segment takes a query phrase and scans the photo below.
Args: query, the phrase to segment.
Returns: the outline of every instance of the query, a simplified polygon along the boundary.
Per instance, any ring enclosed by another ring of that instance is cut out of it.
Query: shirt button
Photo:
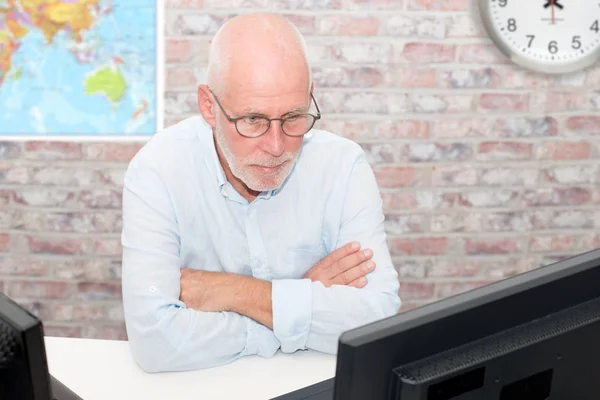
[[[150,286],[149,289],[149,290],[151,293],[155,293],[157,290],[158,289],[154,286]]]

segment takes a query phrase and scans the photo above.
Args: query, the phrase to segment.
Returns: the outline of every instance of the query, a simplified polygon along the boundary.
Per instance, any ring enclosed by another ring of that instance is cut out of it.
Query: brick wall
[[[474,6],[469,0],[166,0],[165,23],[166,42],[165,123],[171,124],[196,112],[195,84],[203,79],[210,37],[227,17],[254,9],[278,11],[290,17],[306,36],[314,69],[316,97],[325,116],[321,126],[357,141],[364,147],[375,170],[385,202],[390,247],[401,278],[401,289],[406,309],[518,273],[600,245],[600,169],[600,67],[562,77],[531,74],[513,66],[490,44],[473,18]],[[126,164],[141,143],[19,142],[0,142],[0,288],[26,304],[45,320],[48,334],[108,338],[125,338],[120,303],[120,228],[121,183]]]

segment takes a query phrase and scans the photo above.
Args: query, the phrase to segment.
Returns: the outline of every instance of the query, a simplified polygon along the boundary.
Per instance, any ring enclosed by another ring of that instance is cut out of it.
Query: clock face
[[[491,37],[501,50],[519,64],[534,70],[552,73],[568,72],[588,66],[597,60],[600,54],[600,0],[480,0],[480,8],[485,27]]]

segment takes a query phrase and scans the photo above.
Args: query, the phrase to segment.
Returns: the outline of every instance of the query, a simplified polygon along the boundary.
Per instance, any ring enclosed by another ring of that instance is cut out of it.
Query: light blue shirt
[[[135,359],[148,372],[188,370],[218,366],[248,355],[271,357],[279,350],[286,353],[309,349],[335,354],[341,332],[396,314],[400,306],[398,278],[387,247],[381,198],[374,175],[360,146],[349,140],[325,131],[314,129],[305,136],[295,166],[285,184],[276,190],[263,193],[250,204],[227,182],[213,143],[211,127],[199,116],[187,119],[156,134],[131,161],[124,178],[122,243],[123,247],[122,284],[125,319],[129,342]],[[243,274],[272,282],[273,331],[245,316],[230,312],[207,313],[188,308],[180,299],[180,267]],[[374,252],[375,270],[368,275],[368,284],[360,289],[348,286],[336,285],[327,288],[321,283],[302,278],[307,271],[330,252],[354,240]]]

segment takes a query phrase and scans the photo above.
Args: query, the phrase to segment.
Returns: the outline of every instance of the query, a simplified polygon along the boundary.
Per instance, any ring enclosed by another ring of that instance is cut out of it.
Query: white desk
[[[85,400],[168,400],[172,399],[181,400],[191,399],[202,400],[222,399],[227,400],[265,400],[335,376],[336,357],[310,351],[291,354],[278,353],[272,359],[263,359],[257,356],[244,357],[232,363],[217,368],[185,372],[149,374],[140,369],[132,357],[127,342],[123,341],[46,337],[45,342],[50,373]]]

